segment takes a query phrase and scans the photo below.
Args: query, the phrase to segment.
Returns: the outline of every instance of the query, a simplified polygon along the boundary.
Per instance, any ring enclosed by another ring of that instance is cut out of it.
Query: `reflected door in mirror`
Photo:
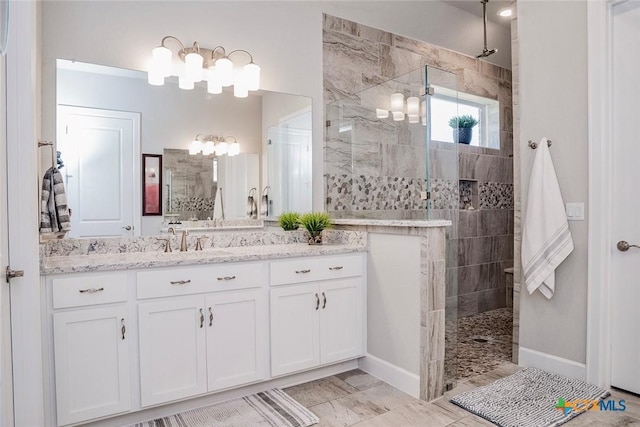
[[[67,166],[62,170],[68,195],[68,205],[71,211],[71,230],[68,237],[113,236],[134,235],[139,228],[134,220],[137,216],[136,190],[139,165],[133,160],[138,157],[140,118],[139,114],[134,113],[67,106],[59,106],[58,111],[58,149]]]

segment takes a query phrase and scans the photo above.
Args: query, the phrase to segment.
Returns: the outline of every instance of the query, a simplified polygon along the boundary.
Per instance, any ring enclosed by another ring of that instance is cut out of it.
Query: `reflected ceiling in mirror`
[[[64,60],[57,60],[56,112],[43,112],[57,116],[57,144],[66,166],[62,171],[68,191],[76,193],[76,206],[71,206],[75,220],[91,224],[87,231],[73,224],[69,237],[85,237],[101,235],[157,235],[165,218],[141,216],[141,154],[163,154],[165,149],[187,149],[197,135],[233,135],[239,143],[241,153],[260,155],[258,194],[260,198],[266,187],[271,187],[268,193],[272,201],[269,216],[277,215],[274,206],[280,211],[291,210],[290,193],[309,195],[309,203],[304,210],[311,210],[311,182],[292,191],[290,179],[296,179],[294,187],[300,187],[299,168],[311,172],[310,144],[311,98],[260,90],[243,99],[235,98],[230,90],[218,95],[207,94],[205,82],[189,91],[180,90],[175,79],[160,87],[149,85],[144,72]],[[308,148],[301,154],[297,148],[289,152],[291,135],[299,130],[309,133]],[[268,154],[270,128],[285,127],[279,139],[272,138],[272,144],[289,148],[282,149],[286,154],[275,156]],[[109,192],[109,206],[86,213],[82,206],[98,206],[105,191]],[[96,135],[94,123],[87,122],[87,116],[100,116],[103,131],[106,123],[109,130]],[[225,190],[241,200],[249,189],[235,188],[231,182]],[[109,231],[91,228],[100,223],[111,223]],[[100,164],[100,174],[89,173]],[[69,115],[64,109],[83,114]],[[93,183],[84,181],[93,175]],[[270,174],[270,170],[278,170],[279,174]],[[102,154],[96,157],[96,146]],[[99,212],[110,212],[101,217]],[[98,177],[103,184],[96,184]]]

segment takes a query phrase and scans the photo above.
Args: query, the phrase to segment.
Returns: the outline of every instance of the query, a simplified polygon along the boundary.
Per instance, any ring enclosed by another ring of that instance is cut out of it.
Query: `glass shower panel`
[[[446,242],[447,246],[445,263],[446,271],[445,279],[446,287],[445,314],[445,384],[447,388],[455,386],[458,366],[457,326],[458,296],[458,212],[460,201],[459,172],[459,146],[450,139],[453,131],[448,124],[450,118],[459,114],[458,105],[457,77],[454,73],[427,66],[425,72],[426,77],[427,109],[426,144],[427,148],[427,171],[429,194],[429,219],[443,219],[452,221],[452,226],[446,229]]]
[[[326,208],[333,217],[343,218],[400,219],[428,219],[427,200],[421,196],[426,196],[427,186],[426,107],[424,95],[425,80],[424,69],[420,68],[395,78],[380,83],[355,95],[326,105],[325,116],[327,120],[325,154],[325,174],[327,193]]]

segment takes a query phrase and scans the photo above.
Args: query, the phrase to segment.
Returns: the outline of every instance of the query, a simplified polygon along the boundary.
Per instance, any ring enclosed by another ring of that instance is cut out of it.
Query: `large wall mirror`
[[[185,91],[178,88],[177,80],[159,87],[149,85],[143,72],[57,59],[56,73],[56,138],[72,216],[72,230],[67,237],[155,235],[159,233],[162,225],[171,220],[213,218],[219,215],[214,206],[218,196],[225,209],[225,219],[238,219],[252,216],[246,207],[250,195],[259,205],[257,217],[274,217],[287,210],[311,211],[311,98],[266,91],[251,92],[248,98],[234,98],[232,91],[216,95],[207,94],[206,85]],[[240,153],[234,157],[224,154],[189,154],[189,146],[198,134],[199,139],[211,137],[239,142]],[[141,191],[145,184],[158,185],[163,215],[143,215]],[[144,154],[163,155],[162,170],[142,166],[142,158]],[[53,159],[48,159],[43,149],[42,168],[50,167]],[[265,194],[268,206],[259,206]]]

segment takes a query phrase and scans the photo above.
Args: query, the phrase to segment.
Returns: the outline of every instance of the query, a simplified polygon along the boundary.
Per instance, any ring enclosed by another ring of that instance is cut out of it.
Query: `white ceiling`
[[[501,0],[489,0],[487,4],[487,17],[488,21],[501,25],[508,28],[510,27],[511,18],[501,17],[497,14],[499,10],[510,7],[512,1],[508,0],[507,1]],[[455,7],[473,14],[482,17],[483,11],[481,0],[442,0],[446,3]]]

